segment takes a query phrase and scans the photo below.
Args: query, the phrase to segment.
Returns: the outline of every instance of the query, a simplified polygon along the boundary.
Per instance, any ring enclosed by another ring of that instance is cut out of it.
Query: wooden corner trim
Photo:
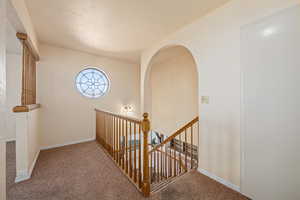
[[[19,33],[16,33],[17,38],[21,40],[27,40],[28,37],[27,34],[18,32]]]
[[[39,108],[42,106],[39,104],[32,104],[30,105],[26,105],[16,106],[13,108],[13,112],[17,113],[26,112],[28,112]]]
[[[35,48],[34,47],[33,43],[32,42],[28,36],[27,34],[18,32],[17,34],[16,32],[16,36],[17,38],[25,43],[32,53],[36,60],[37,61],[41,60],[40,59],[39,55]]]

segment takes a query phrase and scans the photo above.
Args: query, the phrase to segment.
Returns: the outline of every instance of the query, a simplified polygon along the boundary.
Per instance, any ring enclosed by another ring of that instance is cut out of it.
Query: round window
[[[81,71],[80,71],[76,77],[76,86],[79,92],[84,96],[90,98],[98,98],[106,94],[109,88],[109,82],[108,78],[104,72],[95,68],[88,68]]]

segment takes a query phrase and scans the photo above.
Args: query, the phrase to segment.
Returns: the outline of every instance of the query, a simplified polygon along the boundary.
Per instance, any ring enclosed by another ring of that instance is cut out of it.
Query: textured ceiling
[[[124,1],[120,0],[26,0],[27,7],[31,16],[40,42],[83,51],[96,54],[128,60],[134,62],[138,62],[141,50],[148,47],[154,43],[159,41],[181,27],[204,15],[209,11],[223,4],[229,0],[128,0]]]

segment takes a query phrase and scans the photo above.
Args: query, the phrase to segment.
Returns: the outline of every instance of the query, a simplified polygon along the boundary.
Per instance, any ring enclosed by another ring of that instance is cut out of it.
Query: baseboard
[[[92,138],[87,139],[76,141],[70,142],[62,144],[48,146],[46,147],[42,147],[41,150],[46,150],[56,148],[70,145],[82,143],[87,142],[93,141],[97,138],[94,137]]]
[[[54,145],[41,148],[37,153],[35,157],[33,162],[28,171],[26,170],[24,170],[20,172],[19,171],[17,177],[15,179],[15,183],[17,183],[30,179],[34,168],[38,158],[41,149],[42,150],[52,149],[54,148],[61,147],[69,145],[82,143],[87,142],[93,141],[97,138],[90,138],[88,139],[77,141],[67,143],[58,145]]]
[[[36,154],[36,155],[32,164],[29,170],[29,175],[31,178],[31,175],[37,161],[40,151],[40,149]]]
[[[17,183],[30,179],[30,176],[27,170],[22,170],[24,171],[18,172],[18,174],[15,179],[15,183]]]
[[[218,182],[238,192],[240,192],[240,187],[236,185],[231,183],[228,181],[224,180],[224,179],[217,176],[213,174],[212,174],[206,170],[199,168],[198,167],[198,171],[202,174],[207,176],[212,179],[213,179]]]
[[[15,179],[15,183],[17,183],[30,179],[34,168],[38,158],[40,151],[40,149],[36,154],[34,159],[29,169],[29,171],[25,170],[24,170],[18,173],[17,177]]]

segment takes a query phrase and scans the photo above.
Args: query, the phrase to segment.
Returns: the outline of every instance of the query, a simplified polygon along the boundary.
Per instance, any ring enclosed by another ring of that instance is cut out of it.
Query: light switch
[[[209,104],[209,96],[201,96],[201,100],[202,104]]]

